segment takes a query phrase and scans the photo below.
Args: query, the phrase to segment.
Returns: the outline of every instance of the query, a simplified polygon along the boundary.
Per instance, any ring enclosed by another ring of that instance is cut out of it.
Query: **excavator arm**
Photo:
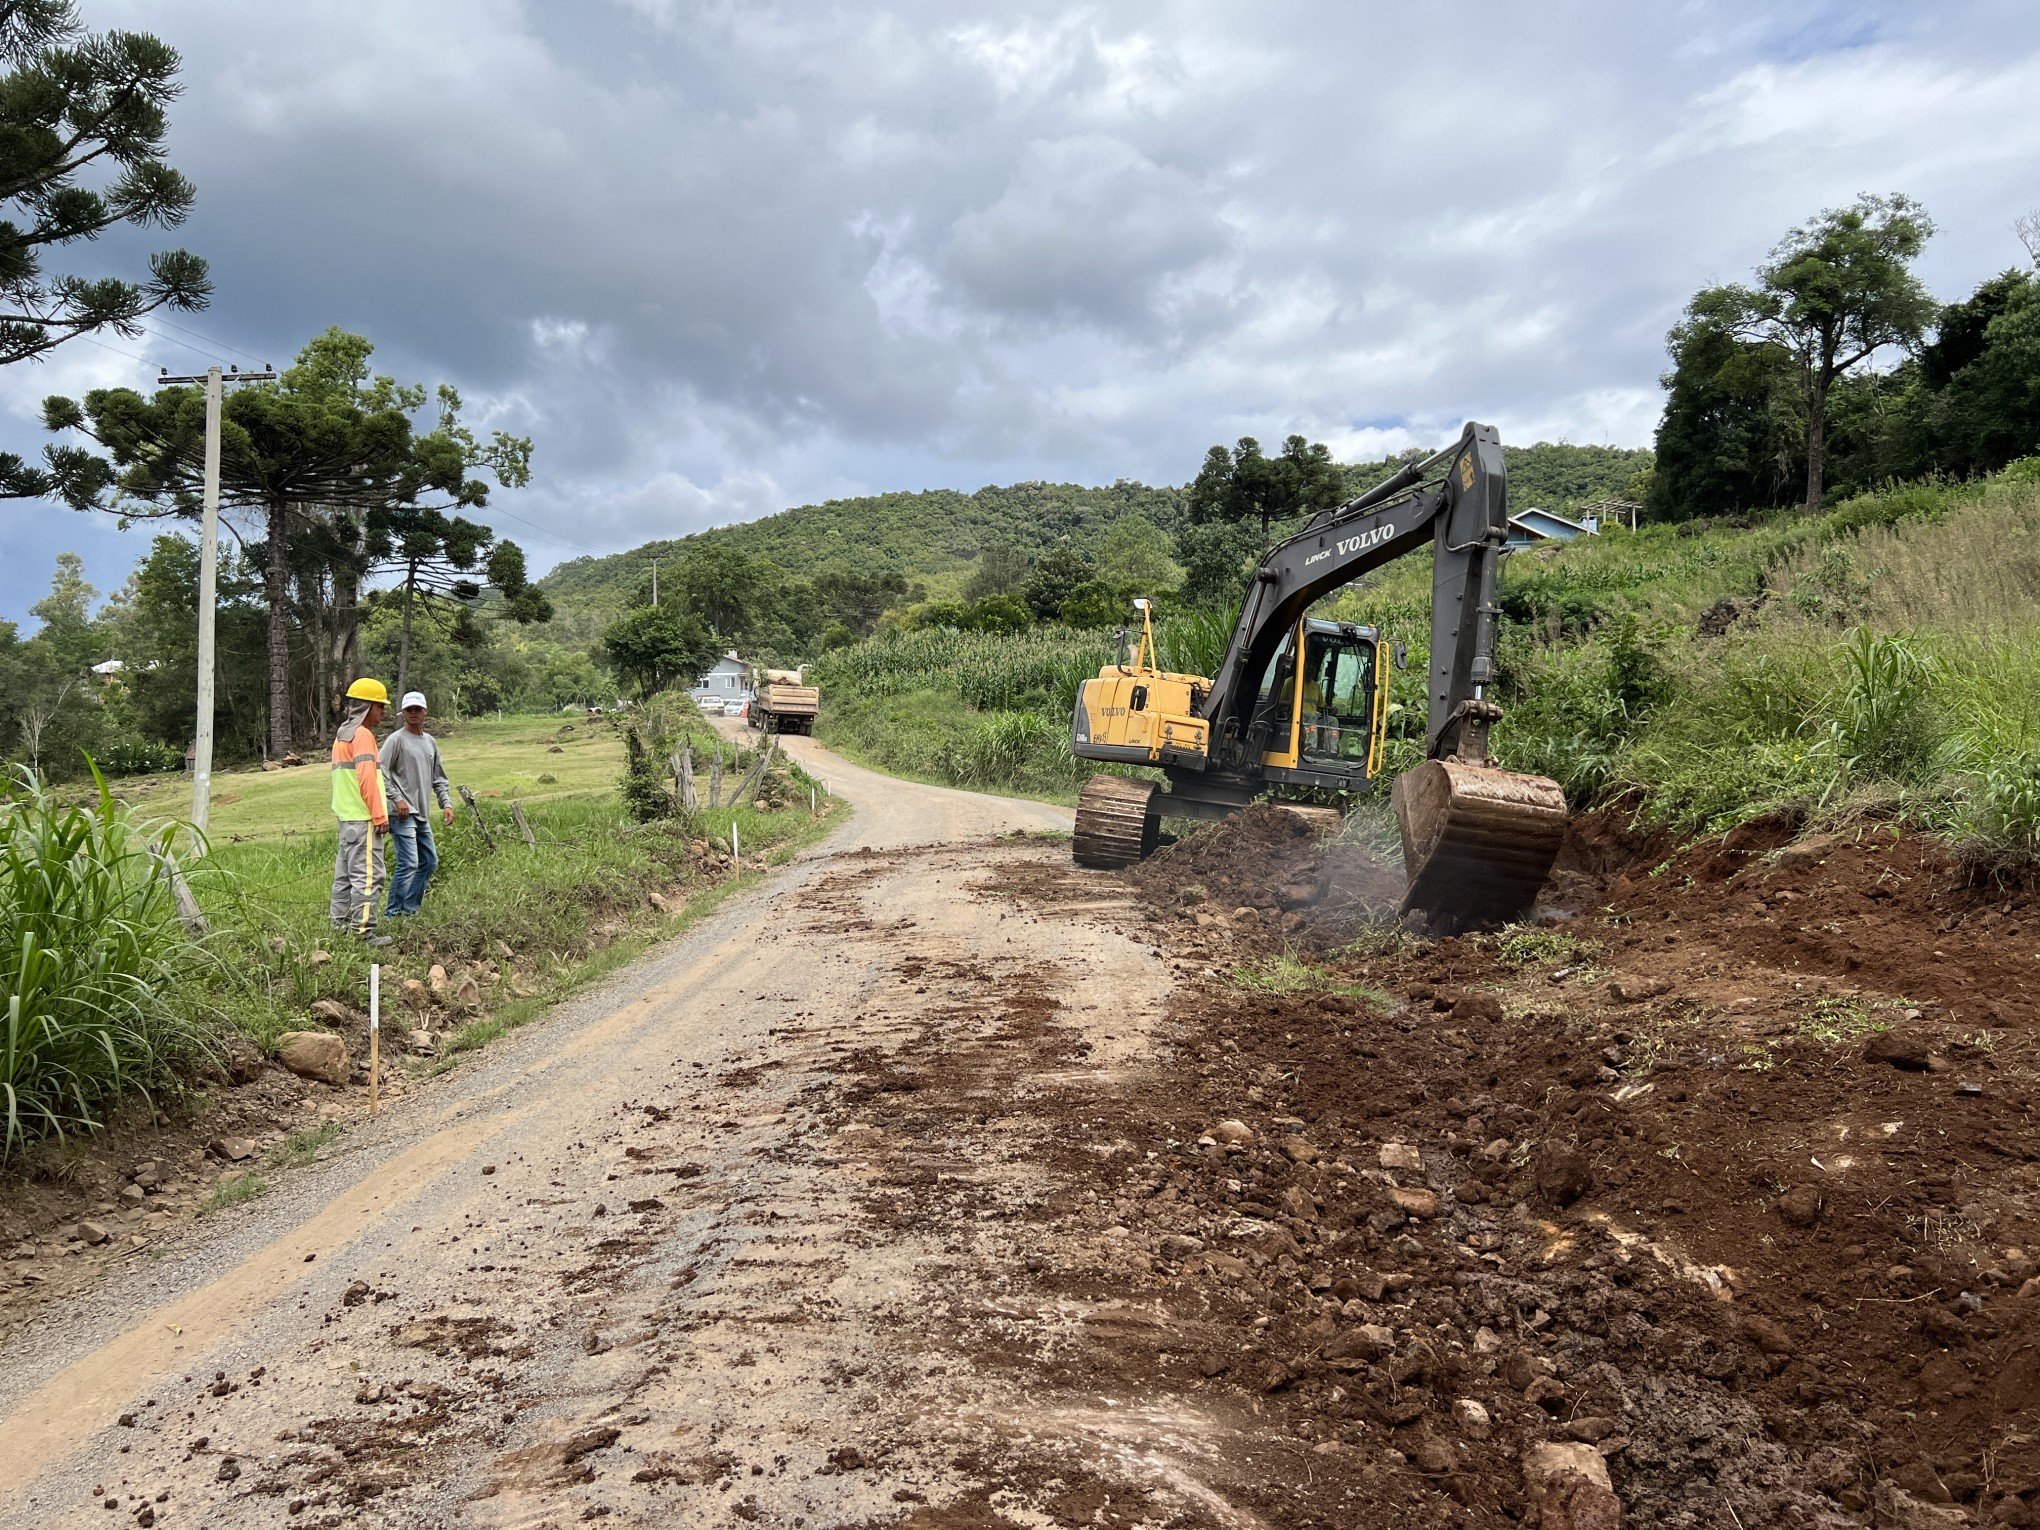
[[[1434,561],[1427,739],[1428,757],[1485,763],[1487,726],[1498,713],[1482,694],[1492,677],[1496,573],[1508,530],[1506,472],[1498,434],[1492,427],[1469,423],[1454,447],[1409,466],[1354,500],[1322,512],[1267,554],[1255,571],[1225,655],[1201,709],[1211,723],[1216,749],[1241,762],[1253,752],[1246,733],[1263,675],[1305,610],[1318,600],[1431,541]],[[1424,486],[1423,479],[1441,463],[1447,464],[1441,481]]]
[[[1498,433],[1490,426],[1468,423],[1457,444],[1425,461],[1411,464],[1356,499],[1323,512],[1269,552],[1256,569],[1222,664],[1202,705],[1221,767],[1242,768],[1259,755],[1249,724],[1263,675],[1305,610],[1315,601],[1431,541],[1433,566],[1426,761],[1397,779],[1393,793],[1409,879],[1404,904],[1443,926],[1520,917],[1529,907],[1558,853],[1567,819],[1563,793],[1554,781],[1497,769],[1488,762],[1488,731],[1502,712],[1484,693],[1492,680],[1496,624],[1495,586],[1508,532],[1506,470]],[[1441,481],[1425,480],[1442,463]]]

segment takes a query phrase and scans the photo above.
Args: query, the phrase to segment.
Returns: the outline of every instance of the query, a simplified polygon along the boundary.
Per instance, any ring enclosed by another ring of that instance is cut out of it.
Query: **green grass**
[[[224,1177],[213,1186],[199,1207],[200,1215],[217,1212],[254,1200],[267,1192],[269,1186],[266,1180],[252,1173],[244,1173],[230,1178]]]
[[[330,1121],[294,1134],[268,1156],[267,1163],[278,1170],[299,1167],[314,1161],[322,1150],[338,1139],[342,1133],[342,1126],[337,1122]]]
[[[508,804],[512,798],[530,804],[577,796],[600,796],[612,792],[624,765],[619,735],[607,723],[550,715],[432,725],[451,779],[475,790],[489,819],[509,829]],[[323,751],[307,749],[305,766],[269,771],[250,769],[215,774],[209,831],[217,846],[308,835],[331,837],[330,776]],[[151,814],[182,819],[190,814],[190,782],[181,776],[129,778],[116,783],[116,795]],[[392,724],[387,721],[379,737],[385,737]]]
[[[1517,966],[1536,964],[1574,965],[1589,961],[1599,954],[1597,947],[1565,932],[1512,924],[1502,929],[1496,939],[1497,954],[1502,960]]]
[[[0,800],[0,1066],[0,1162],[36,1138],[96,1126],[119,1094],[173,1087],[182,1070],[205,1055],[211,1044],[199,996],[224,973],[214,948],[187,935],[162,865],[174,832],[119,805],[95,773],[92,797],[83,805],[64,802],[23,769]]]
[[[441,862],[419,916],[383,925],[394,943],[374,950],[326,923],[335,839],[325,767],[221,775],[208,855],[179,835],[184,867],[213,931],[200,943],[188,938],[154,869],[152,834],[168,843],[172,828],[145,829],[142,814],[184,810],[185,782],[121,783],[131,802],[73,806],[32,793],[0,808],[0,861],[0,949],[13,952],[4,990],[12,1022],[0,1042],[0,1105],[10,1105],[8,1153],[33,1138],[94,1124],[118,1093],[170,1085],[226,1026],[271,1049],[282,1032],[319,1025],[307,1012],[321,998],[366,1010],[371,963],[381,965],[384,997],[393,1010],[405,978],[425,979],[434,962],[478,976],[485,1006],[455,1037],[454,1052],[468,1051],[532,1017],[578,985],[618,966],[725,894],[729,878],[708,879],[692,848],[702,838],[726,847],[735,825],[747,860],[782,858],[830,829],[848,807],[832,797],[811,817],[803,781],[783,808],[722,807],[679,820],[633,821],[618,790],[625,750],[612,727],[541,717],[468,724],[442,743],[451,776],[475,788],[495,841],[487,845],[464,805],[451,829],[436,824]],[[68,887],[68,906],[95,910],[86,921],[38,907],[37,897]],[[537,845],[523,843],[507,810],[512,799],[523,805]],[[316,1152],[321,1144],[285,1146],[282,1167]],[[708,727],[695,716],[681,723],[704,746]],[[655,890],[672,901],[663,912],[649,902]]]
[[[1234,985],[1245,990],[1291,996],[1301,993],[1323,993],[1361,999],[1385,1008],[1393,1002],[1378,988],[1339,978],[1327,969],[1286,950],[1279,954],[1247,965],[1235,967],[1230,975]]]

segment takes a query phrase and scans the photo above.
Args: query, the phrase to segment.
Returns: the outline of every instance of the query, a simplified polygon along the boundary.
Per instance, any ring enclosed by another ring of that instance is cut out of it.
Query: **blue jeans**
[[[388,825],[394,863],[390,878],[387,912],[392,918],[418,913],[428,883],[439,863],[430,822],[427,814],[415,812],[405,817],[392,816]]]

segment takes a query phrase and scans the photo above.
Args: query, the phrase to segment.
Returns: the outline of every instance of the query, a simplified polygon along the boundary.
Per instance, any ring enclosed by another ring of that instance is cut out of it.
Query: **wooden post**
[[[379,990],[380,965],[372,963],[370,972],[369,1035],[369,1110],[372,1117],[377,1113],[379,1100],[379,1037],[380,1033]]]
[[[699,803],[695,783],[691,741],[683,741],[682,750],[678,758],[678,769],[683,810],[691,814],[698,810]]]
[[[472,819],[481,835],[487,849],[493,853],[496,847],[492,834],[485,820],[480,812],[478,803],[471,788],[463,783],[458,790],[463,800],[469,809]]]
[[[723,770],[723,757],[719,742],[713,745],[713,754],[710,771],[709,792],[709,808],[714,809],[720,807],[720,793]]]
[[[525,818],[520,803],[513,800],[511,804],[512,815],[524,841],[530,849],[536,850],[535,837]]]
[[[166,849],[158,854],[158,870],[169,880],[179,916],[188,933],[195,937],[202,937],[209,933],[209,924],[171,852]]]
[[[745,775],[732,795],[729,805],[733,808],[740,804],[746,793],[751,791],[759,785],[770,759],[769,750],[760,750],[751,770]]]

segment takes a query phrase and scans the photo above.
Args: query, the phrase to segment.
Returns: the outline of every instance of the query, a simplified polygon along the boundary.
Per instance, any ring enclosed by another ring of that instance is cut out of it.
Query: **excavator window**
[[[1363,760],[1367,757],[1378,646],[1352,632],[1310,632],[1306,634],[1302,692],[1301,751],[1305,758]]]

